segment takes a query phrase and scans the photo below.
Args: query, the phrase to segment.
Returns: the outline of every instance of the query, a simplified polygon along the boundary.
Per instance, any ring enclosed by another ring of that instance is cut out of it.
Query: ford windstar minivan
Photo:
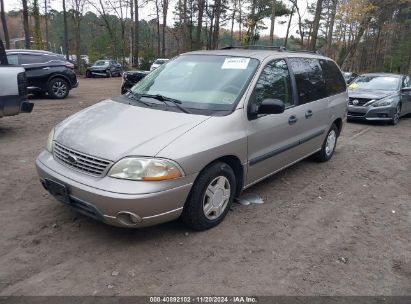
[[[208,229],[221,223],[234,199],[245,189],[271,175],[309,156],[324,162],[332,157],[346,116],[348,99],[345,81],[340,70],[332,60],[314,53],[244,48],[228,48],[214,51],[199,51],[183,54],[156,69],[133,87],[127,94],[102,101],[68,118],[56,126],[49,135],[46,150],[39,155],[36,162],[39,176],[44,187],[60,201],[91,217],[112,225],[127,227],[144,227],[180,218],[189,226],[198,230]]]

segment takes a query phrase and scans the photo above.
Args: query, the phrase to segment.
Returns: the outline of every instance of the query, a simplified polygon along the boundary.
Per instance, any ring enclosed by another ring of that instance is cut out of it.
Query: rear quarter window
[[[45,62],[44,56],[43,55],[25,54],[21,54],[20,57],[20,63],[23,64],[36,64]]]
[[[329,60],[319,60],[322,69],[323,75],[323,77],[325,81],[327,96],[330,96],[338,94],[346,91],[346,82],[339,69],[335,63]]]
[[[288,61],[293,72],[296,82],[297,87],[299,104],[303,104],[307,103],[327,97],[327,94],[325,82],[322,71],[321,66],[318,59],[306,58],[289,58]]]

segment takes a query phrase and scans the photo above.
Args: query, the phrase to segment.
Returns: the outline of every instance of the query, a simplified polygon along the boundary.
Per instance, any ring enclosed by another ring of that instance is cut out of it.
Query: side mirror
[[[285,110],[285,106],[283,101],[276,99],[264,99],[261,104],[258,108],[258,114],[279,114],[284,112]]]
[[[407,93],[411,92],[411,87],[405,87],[401,89],[401,92],[406,93]]]

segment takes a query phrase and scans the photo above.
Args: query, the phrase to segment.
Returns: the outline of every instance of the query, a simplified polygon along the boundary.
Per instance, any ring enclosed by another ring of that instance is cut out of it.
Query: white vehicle
[[[160,59],[155,60],[153,64],[151,65],[150,70],[151,71],[155,70],[157,68],[163,64],[169,61],[169,59],[164,59],[160,58]]]
[[[1,39],[0,42],[0,118],[4,116],[12,116],[21,113],[31,113],[34,104],[27,101],[27,83],[25,70],[22,66],[9,65]]]

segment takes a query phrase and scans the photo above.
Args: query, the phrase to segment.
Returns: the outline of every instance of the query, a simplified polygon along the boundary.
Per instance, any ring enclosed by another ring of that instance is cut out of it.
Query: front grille
[[[68,148],[54,141],[54,149],[53,147],[54,158],[61,163],[67,166],[83,173],[95,176],[102,176],[106,174],[111,164],[110,161],[94,157]]]
[[[360,98],[356,98],[350,97],[349,100],[349,105],[359,106],[363,106],[371,100],[372,99]],[[354,100],[358,100],[358,103],[354,105],[353,102]]]
[[[364,113],[352,112],[348,112],[347,114],[348,116],[359,117],[364,117],[365,114]]]

